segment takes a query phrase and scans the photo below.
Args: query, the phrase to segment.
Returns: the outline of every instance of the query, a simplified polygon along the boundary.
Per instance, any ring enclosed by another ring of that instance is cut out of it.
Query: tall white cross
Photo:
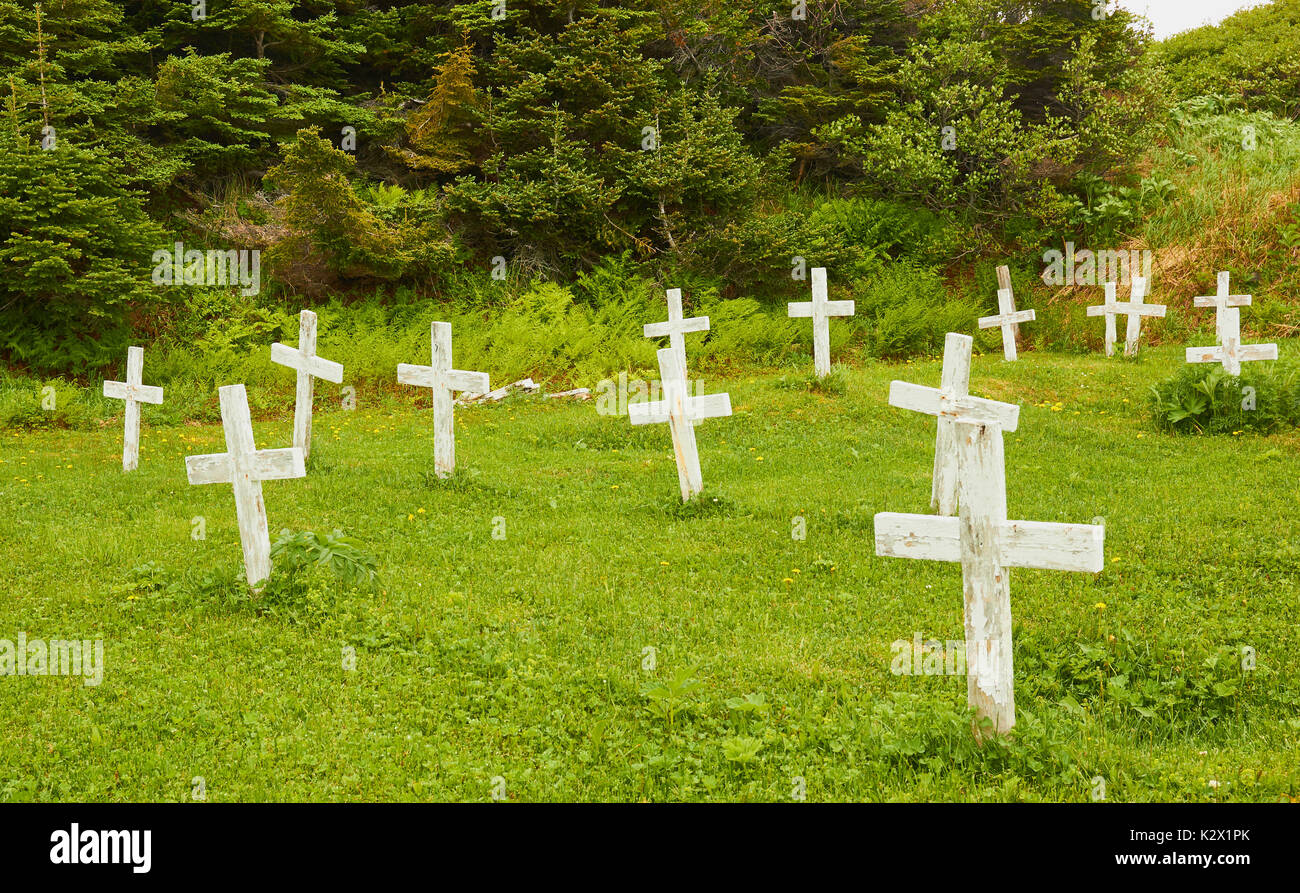
[[[247,581],[253,587],[265,580],[271,572],[269,534],[261,481],[304,477],[306,473],[302,451],[296,447],[256,451],[245,386],[238,384],[219,388],[220,408],[227,449],[226,453],[189,456],[185,458],[189,484],[232,483]]]
[[[434,455],[436,475],[441,478],[449,477],[455,470],[455,453],[453,391],[465,391],[473,393],[487,393],[490,389],[488,373],[452,369],[452,327],[450,323],[434,321],[431,326],[431,366],[398,364],[397,377],[400,383],[431,388],[434,431]]]
[[[1217,294],[1212,296],[1198,296],[1194,298],[1194,307],[1213,307],[1216,311],[1216,324],[1215,333],[1216,343],[1222,344],[1223,332],[1222,326],[1224,314],[1231,308],[1236,308],[1251,305],[1252,301],[1252,295],[1230,295],[1230,271],[1219,271],[1217,275]]]
[[[705,419],[732,415],[729,394],[725,393],[694,397],[688,395],[685,364],[681,353],[671,347],[657,351],[664,396],[660,401],[636,403],[628,405],[629,421],[634,425],[668,422],[672,438],[683,502],[702,492],[703,486],[696,439],[693,424]]]
[[[789,302],[788,307],[788,318],[813,318],[814,365],[816,377],[826,376],[831,370],[829,335],[829,316],[852,316],[855,312],[855,303],[851,300],[828,301],[826,268],[816,267],[811,270],[812,301],[808,302]]]
[[[343,369],[341,364],[316,356],[317,330],[317,318],[315,313],[304,309],[300,314],[300,329],[299,346],[296,350],[278,342],[271,344],[271,358],[273,362],[295,369],[297,373],[293,445],[302,450],[305,461],[310,455],[314,383],[314,378],[321,378],[334,383],[342,383]]]
[[[931,507],[942,515],[953,515],[957,513],[959,480],[956,418],[963,417],[999,423],[1002,430],[1015,431],[1018,423],[1019,406],[969,395],[970,367],[974,338],[957,333],[947,333],[940,388],[936,389],[895,380],[891,383],[888,403],[893,406],[937,416],[938,420],[933,473]]]
[[[1106,356],[1113,356],[1115,336],[1115,315],[1128,316],[1125,346],[1125,356],[1130,357],[1137,355],[1140,336],[1140,321],[1142,317],[1165,317],[1166,305],[1147,304],[1143,303],[1148,283],[1145,277],[1132,276],[1131,281],[1130,299],[1127,303],[1115,301],[1116,289],[1114,282],[1105,283],[1106,300],[1103,305],[1089,306],[1086,311],[1088,316],[1106,316]]]
[[[982,738],[979,723],[987,717],[995,734],[1007,733],[1015,724],[1012,625],[1008,568],[1019,567],[1098,573],[1104,568],[1104,528],[1100,526],[1007,520],[1002,429],[997,423],[961,417],[955,420],[958,437],[960,512],[958,517],[895,513],[877,513],[874,518],[876,555],[953,562],[962,564],[968,691],[968,703],[976,710],[976,736]]]
[[[142,385],[143,348],[131,345],[128,349],[127,382],[107,381],[103,382],[103,395],[108,398],[125,400],[125,420],[123,458],[123,471],[135,471],[138,466],[140,427],[140,403],[161,404],[163,400],[163,388]]]
[[[1019,323],[1035,320],[1035,310],[1016,311],[1008,267],[1004,265],[997,268],[999,313],[993,316],[982,317],[977,321],[980,329],[1000,327],[1005,361],[1017,361],[1017,339],[1019,335]]]
[[[1194,299],[1194,306],[1216,308],[1216,340],[1219,344],[1214,347],[1186,347],[1185,356],[1187,363],[1220,362],[1229,375],[1240,375],[1242,362],[1268,360],[1276,360],[1278,356],[1277,344],[1262,344],[1242,345],[1240,331],[1240,307],[1250,305],[1252,301],[1251,295],[1230,295],[1229,272],[1218,272],[1218,293],[1214,296],[1199,296]]]

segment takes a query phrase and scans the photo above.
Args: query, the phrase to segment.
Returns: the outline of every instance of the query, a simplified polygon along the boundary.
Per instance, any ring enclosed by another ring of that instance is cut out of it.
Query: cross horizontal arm
[[[287,448],[259,450],[252,455],[252,470],[254,478],[258,480],[275,480],[305,477],[305,463],[302,450],[296,447]]]
[[[687,419],[692,420],[730,416],[732,411],[728,392],[697,397],[688,397],[685,402]],[[634,403],[628,405],[629,422],[634,425],[668,422],[670,414],[668,401],[660,401]]]
[[[107,398],[123,400],[129,399],[129,389],[127,384],[123,382],[111,381],[106,380],[103,384],[103,396]]]
[[[1103,546],[1105,529],[1099,525],[1064,524],[1051,522],[1005,521],[998,528],[998,553],[1001,566],[1098,573],[1104,568]],[[960,517],[894,513],[878,513],[874,518],[876,553],[881,556],[956,562],[961,560],[960,532],[962,523]]]
[[[855,302],[851,300],[824,301],[824,316],[853,316],[855,312]],[[814,302],[789,302],[788,307],[788,318],[810,318],[814,316]]]
[[[968,416],[983,422],[996,421],[1004,431],[1015,431],[1018,424],[1019,405],[970,396],[946,398],[941,390],[896,380],[891,383],[888,403],[892,406],[938,416],[949,417]]]
[[[700,419],[730,416],[732,411],[728,392],[695,397],[688,397],[686,401],[686,412],[689,419]]]
[[[667,401],[659,401],[632,403],[627,406],[630,424],[639,425],[668,422],[669,418],[669,410]]]
[[[313,377],[334,383],[342,383],[344,368],[342,364],[314,355],[309,362],[308,371]]]
[[[434,383],[434,369],[430,366],[425,366],[409,364],[397,364],[397,378],[400,383],[422,387],[432,387]]]
[[[1026,322],[1035,321],[1035,311],[1031,309],[979,318],[978,323],[980,329],[997,327],[1006,324],[1016,324]]]
[[[1112,308],[1111,312],[1127,315],[1134,315],[1154,317],[1165,317],[1167,305],[1148,304],[1131,302],[1117,302],[1105,306]]]
[[[1112,302],[1101,305],[1091,305],[1086,308],[1086,315],[1090,317],[1100,316],[1118,313],[1117,304]]]
[[[488,373],[457,370],[448,370],[444,380],[450,390],[474,393],[487,393],[490,389],[490,378]]]
[[[271,345],[271,359],[274,363],[296,369],[302,368],[302,355],[299,349],[290,347],[280,342],[276,342]]]
[[[1223,306],[1228,307],[1237,307],[1248,306],[1252,304],[1252,295],[1228,295],[1223,300]],[[1194,307],[1213,308],[1220,305],[1218,296],[1198,296],[1194,298]]]
[[[233,464],[228,453],[187,456],[185,460],[188,482],[192,485],[200,484],[229,483],[233,480]]]
[[[710,328],[709,318],[706,316],[683,319],[677,323],[670,321],[645,324],[643,328],[644,337],[658,337],[667,336],[675,332],[688,333],[706,331]]]

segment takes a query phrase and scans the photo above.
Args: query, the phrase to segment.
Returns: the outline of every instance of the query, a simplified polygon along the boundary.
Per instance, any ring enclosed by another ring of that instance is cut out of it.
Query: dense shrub
[[[1219,365],[1187,365],[1171,378],[1151,387],[1150,409],[1156,425],[1164,430],[1182,433],[1211,434],[1235,434],[1247,431],[1265,433],[1286,427],[1300,426],[1300,367],[1290,360],[1276,363],[1244,364],[1240,377],[1230,375]]]

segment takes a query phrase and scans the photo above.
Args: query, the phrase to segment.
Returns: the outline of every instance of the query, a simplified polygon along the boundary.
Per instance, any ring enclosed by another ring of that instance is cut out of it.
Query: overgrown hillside
[[[32,421],[40,383],[89,385],[121,364],[127,341],[150,346],[150,378],[173,389],[172,410],[190,417],[215,413],[215,385],[238,380],[276,392],[253,400],[273,407],[291,381],[265,356],[271,340],[293,340],[300,307],[322,313],[322,347],[373,393],[392,390],[394,365],[426,354],[430,319],[454,322],[458,356],[504,381],[527,375],[560,387],[655,365],[640,324],[661,314],[664,287],[683,287],[689,312],[708,313],[714,325],[692,356],[692,372],[711,376],[804,363],[810,346],[783,304],[806,296],[808,267],[828,266],[833,296],[857,301],[857,317],[833,328],[836,354],[850,361],[921,356],[995,306],[994,267],[1008,262],[1020,304],[1038,309],[1038,323],[1024,330],[1030,349],[1096,350],[1102,330],[1082,309],[1100,298],[1100,284],[1044,284],[1047,251],[1152,251],[1155,297],[1172,309],[1144,330],[1152,342],[1184,338],[1206,323],[1189,299],[1210,289],[1217,268],[1257,295],[1246,332],[1275,338],[1296,325],[1293,268],[1300,245],[1296,124],[1300,0],[1286,0],[1156,45],[1124,10],[1095,16],[1093,1],[858,0],[808,4],[806,16],[676,0],[521,0],[460,3],[211,3],[201,19],[187,0],[135,2],[0,0],[4,122],[0,134],[0,352],[0,411],[9,425]],[[237,285],[214,283],[214,263],[233,251],[253,276]],[[93,420],[111,408],[85,396],[59,423]]]

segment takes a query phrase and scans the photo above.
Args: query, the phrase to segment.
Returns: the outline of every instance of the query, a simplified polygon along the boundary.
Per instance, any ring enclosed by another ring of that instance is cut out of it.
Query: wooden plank
[[[956,515],[958,492],[957,481],[957,452],[956,435],[951,418],[940,413],[938,419],[932,480],[931,508],[942,515]],[[955,398],[969,395],[970,368],[973,351],[973,337],[958,333],[946,333],[940,392]],[[894,390],[891,383],[890,403],[894,406]]]
[[[397,365],[397,379],[399,383],[421,387],[433,387],[435,379],[432,367],[403,363]]]
[[[431,341],[432,367],[435,371],[435,382],[432,388],[432,405],[433,413],[435,474],[442,479],[454,474],[455,462],[454,412],[451,394],[445,376],[452,367],[452,336],[450,323],[434,321],[431,327]]]
[[[233,475],[233,464],[228,453],[216,454],[195,455],[185,457],[188,483],[192,485],[220,483],[231,483]]]
[[[253,452],[248,466],[253,476],[260,480],[279,480],[305,477],[305,456],[298,447],[270,449]]]
[[[1018,424],[1019,406],[989,399],[970,396],[949,397],[936,389],[896,380],[890,384],[889,405],[951,419],[963,416],[973,417],[983,421],[996,422],[1005,430],[1014,431]]]
[[[1008,567],[1099,573],[1104,569],[1104,526],[1094,525],[1023,521],[1007,521],[1002,524],[999,536],[999,554],[1001,563]]]
[[[875,548],[877,556],[956,562],[961,560],[960,541],[960,523],[957,517],[884,512],[874,515]]]
[[[1006,517],[1004,458],[1002,432],[996,424],[987,425],[957,421],[959,452],[959,538],[962,563],[967,666],[968,701],[975,710],[976,736],[983,737],[977,723],[986,718],[992,721],[992,734],[1006,734],[1015,724],[1009,573],[1000,563],[999,540]]]
[[[702,492],[702,478],[694,429],[687,415],[686,379],[682,353],[670,347],[656,352],[665,394],[664,402],[668,410],[668,420],[679,477],[679,485],[683,502]]]

